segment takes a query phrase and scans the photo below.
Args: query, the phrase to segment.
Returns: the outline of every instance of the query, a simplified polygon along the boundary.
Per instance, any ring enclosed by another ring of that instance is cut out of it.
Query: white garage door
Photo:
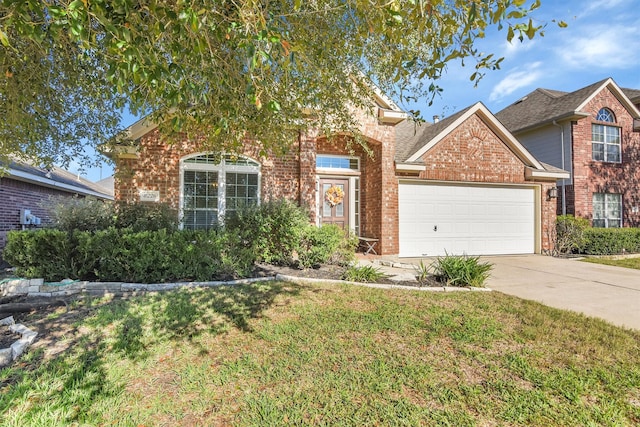
[[[535,192],[533,188],[460,185],[433,185],[421,183],[399,183],[399,240],[401,257],[439,256],[446,254],[462,254],[477,255],[533,253],[535,249]]]

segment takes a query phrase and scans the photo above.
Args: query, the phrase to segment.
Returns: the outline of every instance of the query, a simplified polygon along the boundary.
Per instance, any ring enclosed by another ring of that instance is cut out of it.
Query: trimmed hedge
[[[243,250],[231,236],[213,231],[205,232],[183,231],[169,232],[165,230],[134,232],[130,229],[111,228],[94,232],[78,231],[70,233],[49,229],[10,232],[3,256],[9,263],[17,268],[17,274],[27,277],[42,277],[51,282],[67,278],[83,280],[94,280],[150,283],[183,280],[203,281],[222,278],[245,277],[251,273],[255,259],[252,251]]]
[[[170,220],[171,216],[165,207],[150,208],[145,206],[119,205],[118,216],[113,216],[109,206],[94,201],[74,202],[58,207],[57,223],[64,226],[64,230],[46,229],[9,232],[3,258],[16,268],[19,275],[26,277],[42,277],[49,282],[70,279],[149,283],[180,281],[203,281],[249,277],[258,261],[276,264],[293,264],[297,253],[299,266],[306,268],[325,263],[346,264],[353,259],[358,239],[335,226],[316,227],[309,224],[309,217],[303,209],[290,202],[282,201],[241,208],[231,217],[227,218],[225,229],[205,231],[176,230]],[[85,219],[90,226],[80,229],[68,229],[78,223],[75,214]],[[109,222],[116,225],[104,227]]]
[[[585,241],[581,248],[581,253],[591,255],[611,255],[627,253],[640,253],[640,228],[587,228],[584,232]]]
[[[640,228],[596,228],[589,226],[588,220],[583,218],[575,218],[569,214],[564,216],[558,216],[556,220],[556,238],[554,243],[556,254],[568,254],[605,255],[614,255],[628,253],[640,253]]]

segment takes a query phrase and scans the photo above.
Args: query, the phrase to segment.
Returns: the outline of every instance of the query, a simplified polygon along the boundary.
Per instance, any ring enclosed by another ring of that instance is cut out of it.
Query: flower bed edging
[[[35,339],[38,333],[21,324],[16,324],[12,315],[8,317],[0,320],[0,325],[9,326],[9,330],[13,333],[20,334],[21,338],[17,340],[8,348],[0,349],[0,367],[6,366],[18,358]]]

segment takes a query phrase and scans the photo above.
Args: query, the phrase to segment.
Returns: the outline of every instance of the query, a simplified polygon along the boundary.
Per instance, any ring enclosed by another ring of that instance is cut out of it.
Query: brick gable
[[[524,168],[523,163],[477,115],[473,115],[454,130],[435,146],[426,152],[422,158],[426,165],[426,170],[420,173],[421,179],[452,181],[498,183],[525,183]]]

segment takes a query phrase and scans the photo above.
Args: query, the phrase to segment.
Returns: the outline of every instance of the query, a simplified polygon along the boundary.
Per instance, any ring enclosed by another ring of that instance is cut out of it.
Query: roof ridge
[[[566,95],[570,93],[570,92],[563,91],[559,90],[543,88],[537,88],[536,90],[540,92],[553,98],[559,98]]]

